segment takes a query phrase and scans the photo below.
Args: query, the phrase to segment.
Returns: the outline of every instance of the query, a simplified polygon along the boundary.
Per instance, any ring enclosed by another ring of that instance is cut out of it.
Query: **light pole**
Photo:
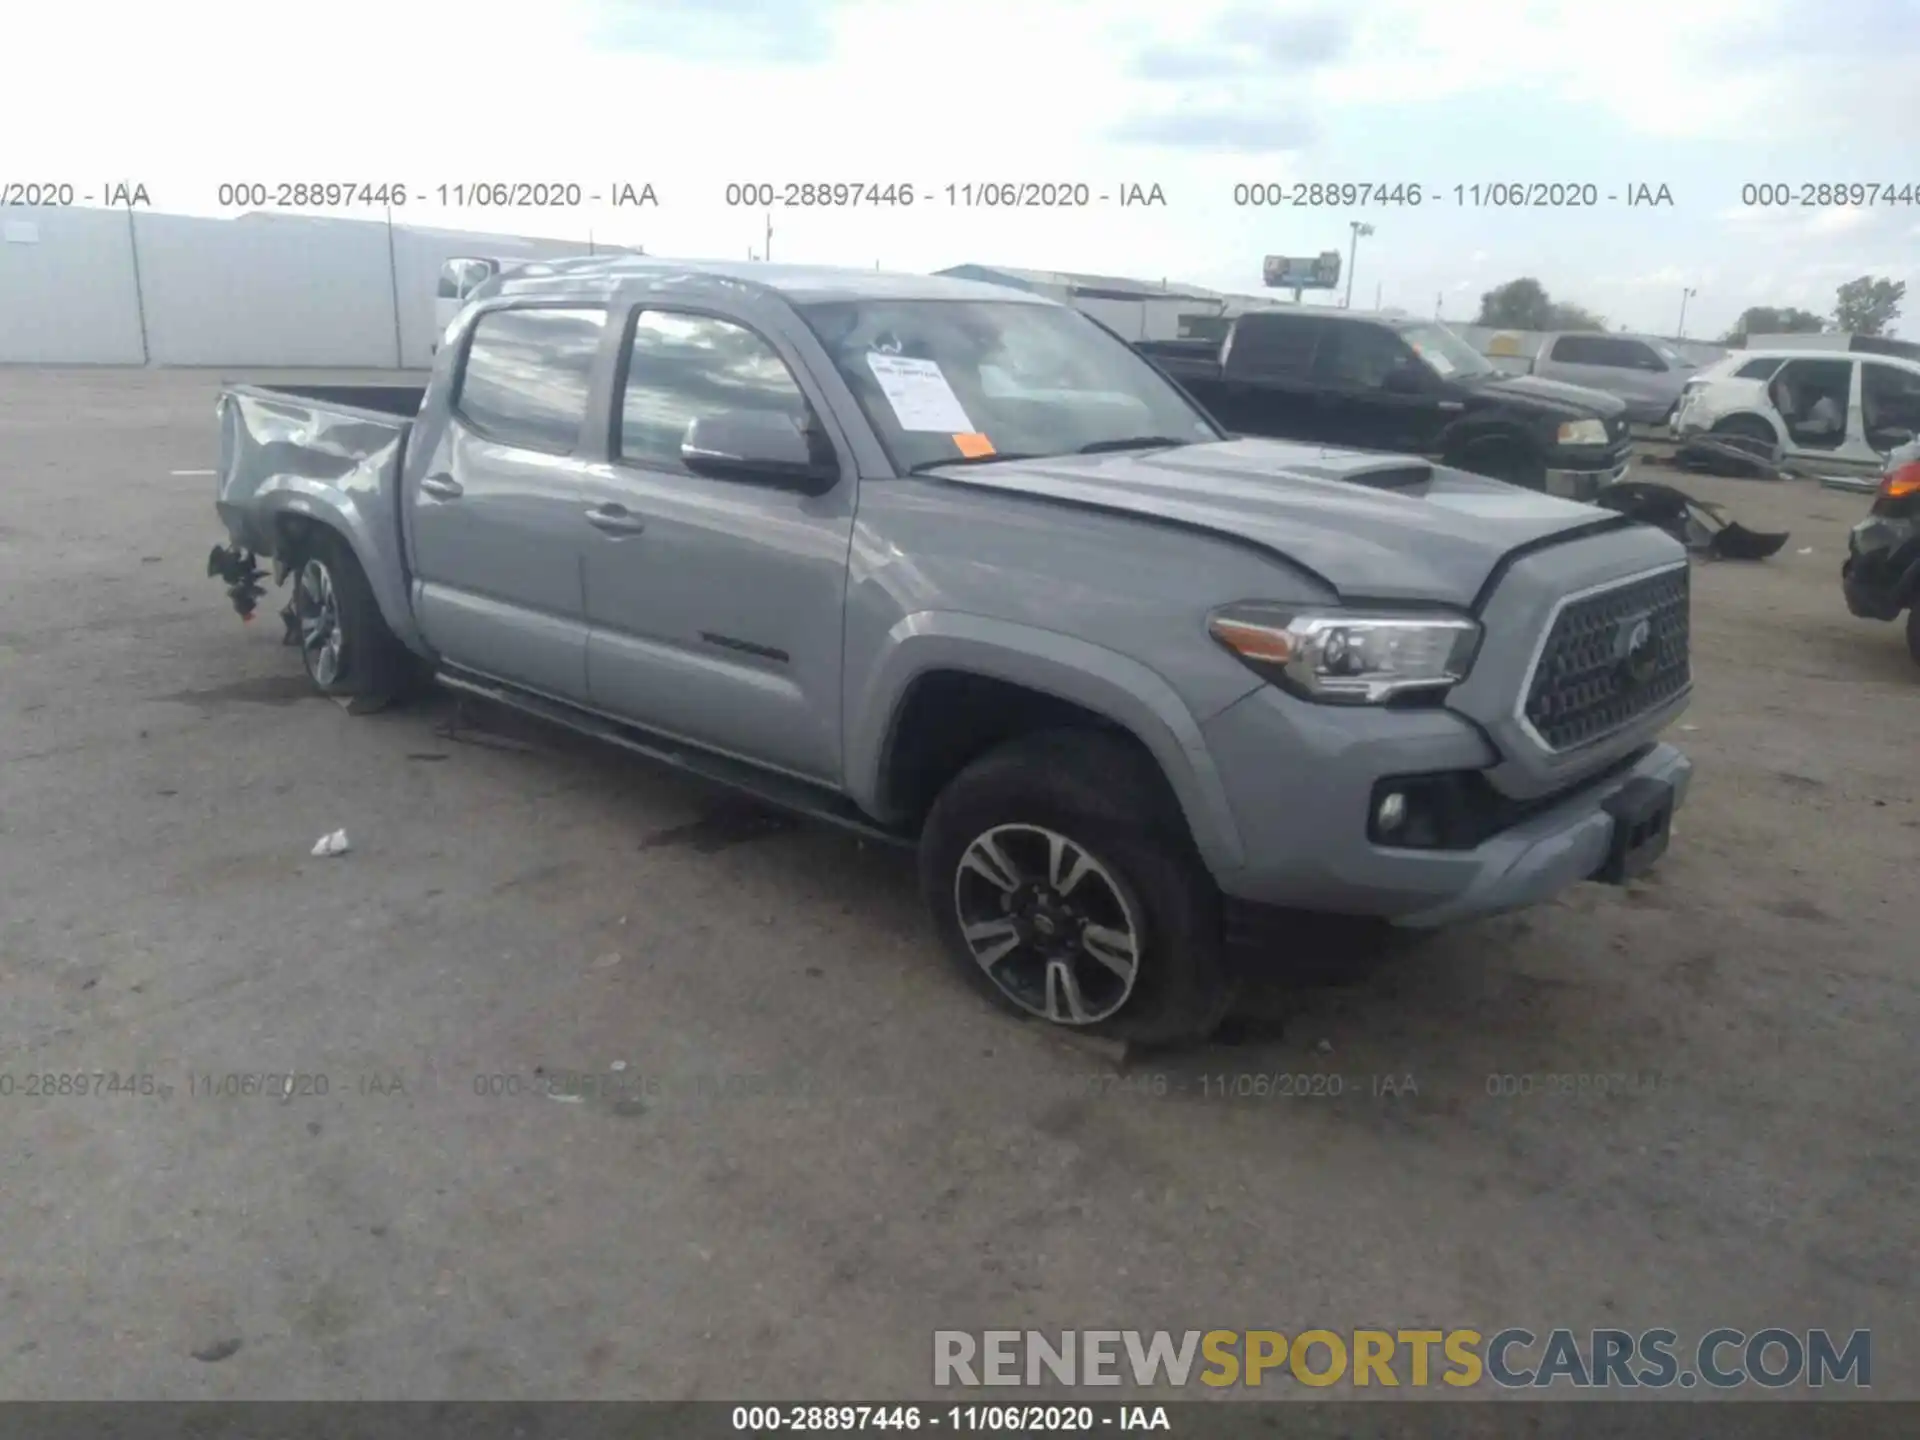
[[[1350,308],[1354,274],[1354,267],[1358,238],[1374,235],[1374,227],[1370,224],[1358,221],[1350,221],[1351,235],[1347,282],[1343,308]]]
[[[1697,294],[1697,289],[1692,287],[1684,288],[1682,298],[1676,334],[1676,338],[1683,339],[1687,306],[1689,299]]]

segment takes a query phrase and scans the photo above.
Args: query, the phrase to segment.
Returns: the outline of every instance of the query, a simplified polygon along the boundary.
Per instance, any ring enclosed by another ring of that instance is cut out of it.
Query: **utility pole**
[[[1436,292],[1436,304],[1434,314],[1436,320],[1440,319],[1442,315],[1444,292]]]
[[[1688,287],[1683,290],[1678,323],[1676,333],[1676,338],[1684,338],[1686,312],[1689,299],[1698,293],[1696,288]]]
[[[1375,233],[1373,225],[1358,221],[1350,221],[1351,235],[1347,282],[1342,308],[1350,308],[1358,240],[1364,236],[1371,236]]]
[[[1382,282],[1376,282],[1376,288],[1375,311],[1377,312],[1381,309],[1382,293]]]
[[[402,337],[400,296],[397,275],[397,259],[391,205],[385,206],[385,226],[389,265],[391,301],[395,346],[395,369],[405,369],[405,358]]]
[[[771,243],[773,235],[773,229],[770,209],[766,215],[766,225],[763,246],[763,253],[762,258],[771,261]]]

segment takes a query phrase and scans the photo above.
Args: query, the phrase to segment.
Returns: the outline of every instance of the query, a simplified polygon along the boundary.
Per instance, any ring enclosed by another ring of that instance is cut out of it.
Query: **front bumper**
[[[1600,469],[1548,468],[1545,472],[1545,490],[1547,494],[1590,504],[1603,488],[1625,478],[1632,467],[1632,458],[1629,452]]]
[[[1892,621],[1913,602],[1920,589],[1920,521],[1912,517],[1870,516],[1856,524],[1849,533],[1848,556],[1842,570],[1843,591],[1849,611],[1857,617]]]
[[[1683,805],[1693,772],[1690,760],[1672,745],[1658,744],[1631,767],[1567,796],[1562,802],[1488,841],[1470,854],[1477,867],[1460,893],[1425,909],[1391,917],[1395,924],[1410,928],[1430,928],[1515,910],[1541,903],[1578,882],[1597,878],[1607,861],[1617,821],[1605,806],[1636,780],[1646,779],[1670,786],[1674,812]]]
[[[1526,907],[1596,874],[1607,860],[1615,823],[1605,806],[1637,778],[1671,784],[1675,809],[1684,799],[1693,767],[1677,748],[1651,741],[1621,753],[1588,777],[1530,797],[1505,786],[1500,792],[1523,806],[1523,816],[1469,849],[1417,849],[1375,844],[1366,833],[1374,786],[1387,777],[1475,771],[1492,776],[1503,760],[1481,727],[1450,709],[1314,706],[1266,687],[1235,704],[1203,725],[1207,748],[1225,782],[1244,856],[1242,865],[1214,876],[1224,895],[1238,906],[1373,917],[1408,926],[1429,926]]]

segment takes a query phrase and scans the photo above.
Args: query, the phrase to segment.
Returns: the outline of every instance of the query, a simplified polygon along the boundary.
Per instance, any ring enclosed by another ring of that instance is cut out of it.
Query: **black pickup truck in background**
[[[1584,502],[1625,473],[1631,462],[1631,441],[1624,402],[1602,392],[1526,376],[1506,376],[1442,324],[1342,310],[1291,308],[1251,312],[1234,318],[1224,340],[1141,341],[1135,347],[1232,431],[1355,449],[1424,455],[1462,469]]]

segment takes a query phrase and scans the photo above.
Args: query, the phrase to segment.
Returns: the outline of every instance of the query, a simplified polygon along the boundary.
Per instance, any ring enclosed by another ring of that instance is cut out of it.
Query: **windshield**
[[[1453,379],[1495,373],[1495,367],[1478,351],[1442,324],[1423,324],[1402,329],[1399,335],[1428,366],[1444,378]]]
[[[877,299],[803,304],[800,313],[828,351],[901,473],[943,462],[989,460],[997,456],[1050,456],[1123,445],[1133,439],[1179,444],[1221,440],[1222,434],[1167,380],[1123,342],[1072,308],[1017,302]]]

